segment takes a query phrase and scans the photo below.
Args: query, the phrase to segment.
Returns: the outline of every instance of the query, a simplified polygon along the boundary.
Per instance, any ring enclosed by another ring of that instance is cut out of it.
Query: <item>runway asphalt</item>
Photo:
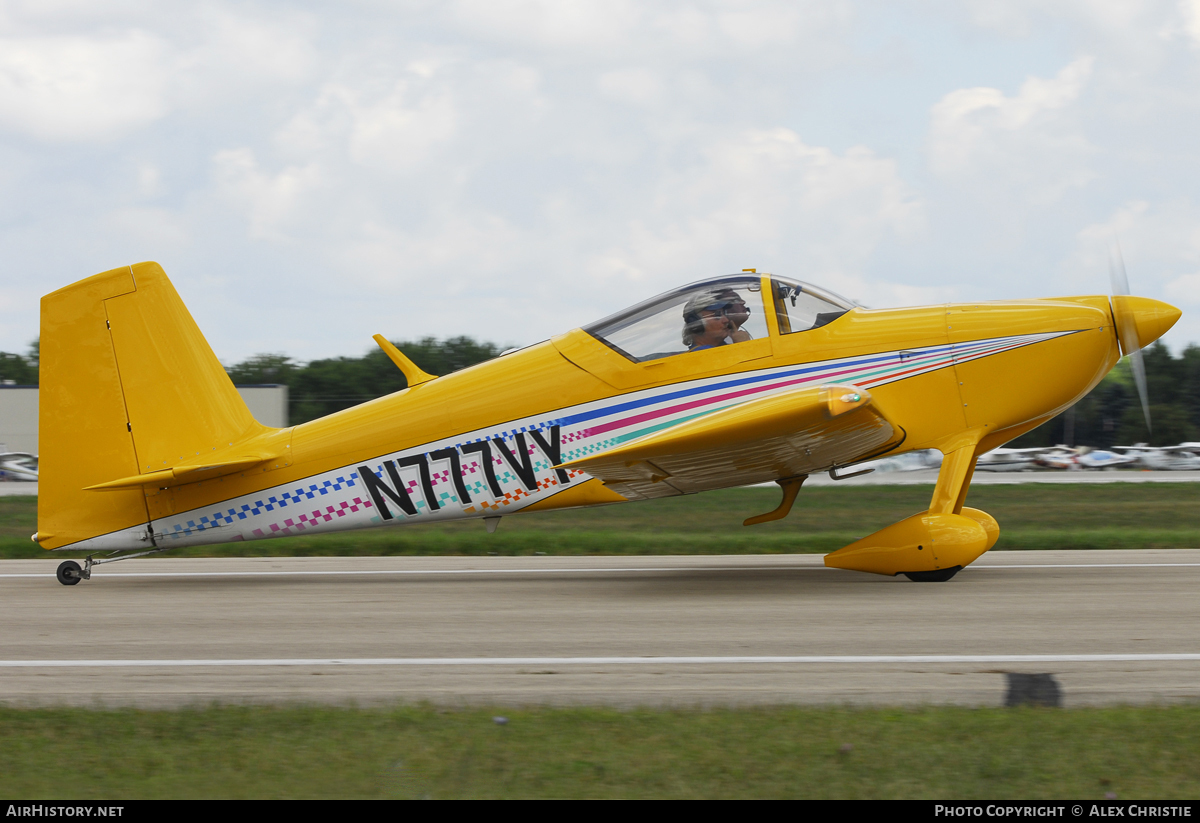
[[[1187,702],[1200,699],[1200,550],[1006,552],[987,555],[948,583],[932,584],[826,569],[814,555],[695,557],[342,558],[148,559],[97,567],[92,580],[64,588],[52,576],[58,560],[0,561],[0,702],[10,705],[83,705],[165,707],[222,703],[327,703],[369,705],[422,701],[444,704],[601,704],[623,706],[789,704],[1002,705],[1009,672],[1053,674],[1066,706]]]

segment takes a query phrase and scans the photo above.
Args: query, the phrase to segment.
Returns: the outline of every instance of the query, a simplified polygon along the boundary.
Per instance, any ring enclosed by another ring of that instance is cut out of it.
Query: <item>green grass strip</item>
[[[0,795],[30,799],[245,798],[747,798],[1103,799],[1109,791],[1121,799],[1186,799],[1200,796],[1200,706],[1090,709],[846,709],[770,708],[710,710],[514,709],[436,709],[428,706],[379,709],[220,707],[176,711],[53,709],[0,709]]]
[[[437,555],[519,555],[540,552],[557,555],[715,554],[829,552],[928,507],[932,486],[864,486],[803,489],[789,518],[752,527],[742,527],[742,519],[775,508],[780,492],[769,488],[739,489],[594,508],[523,514],[503,518],[497,533],[489,535],[478,520],[407,525],[212,546],[170,552],[172,556]],[[1185,483],[979,485],[971,490],[967,503],[990,513],[1000,522],[1001,536],[995,550],[1173,548],[1200,548],[1200,485]],[[36,529],[36,498],[0,497],[0,558],[29,558],[49,556],[28,538]]]

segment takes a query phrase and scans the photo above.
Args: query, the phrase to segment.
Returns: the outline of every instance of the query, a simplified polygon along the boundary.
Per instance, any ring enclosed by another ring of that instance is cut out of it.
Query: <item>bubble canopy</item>
[[[833,321],[854,306],[850,301],[806,283],[775,277],[766,278],[755,275],[731,275],[701,281],[664,293],[584,327],[585,331],[633,362],[644,362],[690,352],[696,352],[768,337],[767,310],[775,312],[780,333],[787,334],[816,328]],[[769,283],[769,300],[764,301],[763,284]]]

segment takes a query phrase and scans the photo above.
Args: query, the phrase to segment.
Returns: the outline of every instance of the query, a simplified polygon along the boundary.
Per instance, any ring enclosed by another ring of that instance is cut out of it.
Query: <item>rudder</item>
[[[220,451],[266,430],[256,422],[160,265],[147,261],[130,267],[136,290],[104,300],[138,461],[139,473],[154,472]]]

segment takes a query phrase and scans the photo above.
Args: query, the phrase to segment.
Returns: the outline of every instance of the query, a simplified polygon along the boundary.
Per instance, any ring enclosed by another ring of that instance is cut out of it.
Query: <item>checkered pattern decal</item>
[[[238,520],[245,520],[291,506],[303,506],[309,501],[356,486],[357,472],[353,472],[346,476],[340,476],[270,495],[262,499],[244,502],[227,509],[220,509],[183,522],[175,522],[169,531],[164,531],[162,537],[174,538],[234,524]],[[257,536],[271,536],[262,534],[260,529],[255,529],[251,532]],[[354,502],[370,507],[369,501],[364,504],[356,498]]]

